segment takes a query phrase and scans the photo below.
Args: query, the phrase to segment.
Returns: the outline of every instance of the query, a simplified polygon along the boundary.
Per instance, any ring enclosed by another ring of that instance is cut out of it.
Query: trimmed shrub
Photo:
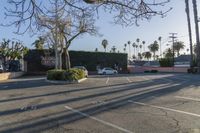
[[[64,77],[65,70],[61,70],[53,69],[54,70],[49,70],[47,73],[47,79],[50,80],[64,80],[65,75]]]
[[[75,68],[73,68],[69,70],[56,70],[58,69],[49,70],[47,73],[47,79],[50,80],[65,80],[72,81],[81,79],[85,77],[85,74],[83,70]]]

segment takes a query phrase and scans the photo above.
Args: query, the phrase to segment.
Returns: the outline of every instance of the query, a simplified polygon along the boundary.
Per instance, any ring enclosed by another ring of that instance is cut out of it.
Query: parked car
[[[83,66],[75,66],[72,68],[77,68],[83,70],[85,74],[86,77],[88,77],[88,73],[87,69]]]
[[[100,69],[98,70],[98,74],[105,74],[103,75],[110,74],[117,74],[118,72],[118,71],[113,69],[109,67],[104,67],[106,68]]]

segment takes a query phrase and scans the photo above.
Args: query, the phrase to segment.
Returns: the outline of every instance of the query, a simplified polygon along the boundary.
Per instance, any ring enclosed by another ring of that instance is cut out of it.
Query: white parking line
[[[140,105],[144,106],[148,106],[154,108],[161,109],[173,112],[184,114],[197,117],[200,117],[200,115],[198,114],[187,112],[179,110],[169,108],[160,106],[152,105],[139,102],[135,102],[131,100],[128,101],[128,102]]]
[[[185,97],[179,96],[175,96],[175,98],[183,99],[188,100],[200,102],[200,99],[196,98]]]
[[[128,77],[126,78],[129,83],[132,82]]]
[[[106,81],[106,84],[108,84],[109,80],[109,76]]]
[[[135,133],[133,132],[128,130],[113,124],[102,120],[95,117],[89,115],[78,110],[72,108],[68,106],[66,106],[64,107],[71,111],[75,113],[79,114],[86,117],[96,121],[98,121],[98,122],[103,124],[114,128],[126,133]]]

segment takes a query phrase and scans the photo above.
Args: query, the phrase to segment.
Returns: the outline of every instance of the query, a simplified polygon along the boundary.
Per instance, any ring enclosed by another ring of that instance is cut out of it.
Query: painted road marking
[[[182,99],[195,101],[200,102],[200,99],[196,98],[185,97],[179,96],[175,96],[175,98],[177,98]]]
[[[132,82],[128,77],[126,78],[129,83]]]
[[[66,106],[64,107],[73,112],[81,115],[91,119],[103,124],[114,128],[124,132],[127,133],[135,133],[133,132],[128,130],[113,124],[102,120],[97,118],[93,116],[91,116],[78,110],[72,108],[68,106]]]
[[[108,84],[109,80],[109,76],[106,81],[106,84]]]
[[[160,106],[153,105],[147,104],[140,102],[135,102],[131,100],[128,100],[128,102],[140,105],[144,106],[148,106],[154,108],[161,109],[173,112],[184,114],[197,117],[200,117],[200,115],[198,114],[187,112],[179,110],[169,108]]]

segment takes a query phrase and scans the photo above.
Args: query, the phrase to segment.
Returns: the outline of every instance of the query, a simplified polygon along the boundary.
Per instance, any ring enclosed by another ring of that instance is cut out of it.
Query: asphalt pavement
[[[26,77],[0,82],[0,133],[27,133],[31,132],[36,133],[40,132],[45,133],[200,133],[200,75],[184,74],[176,74],[141,74],[107,75],[92,75],[84,82],[77,84],[65,84],[67,85],[52,84],[45,81],[45,77]]]

